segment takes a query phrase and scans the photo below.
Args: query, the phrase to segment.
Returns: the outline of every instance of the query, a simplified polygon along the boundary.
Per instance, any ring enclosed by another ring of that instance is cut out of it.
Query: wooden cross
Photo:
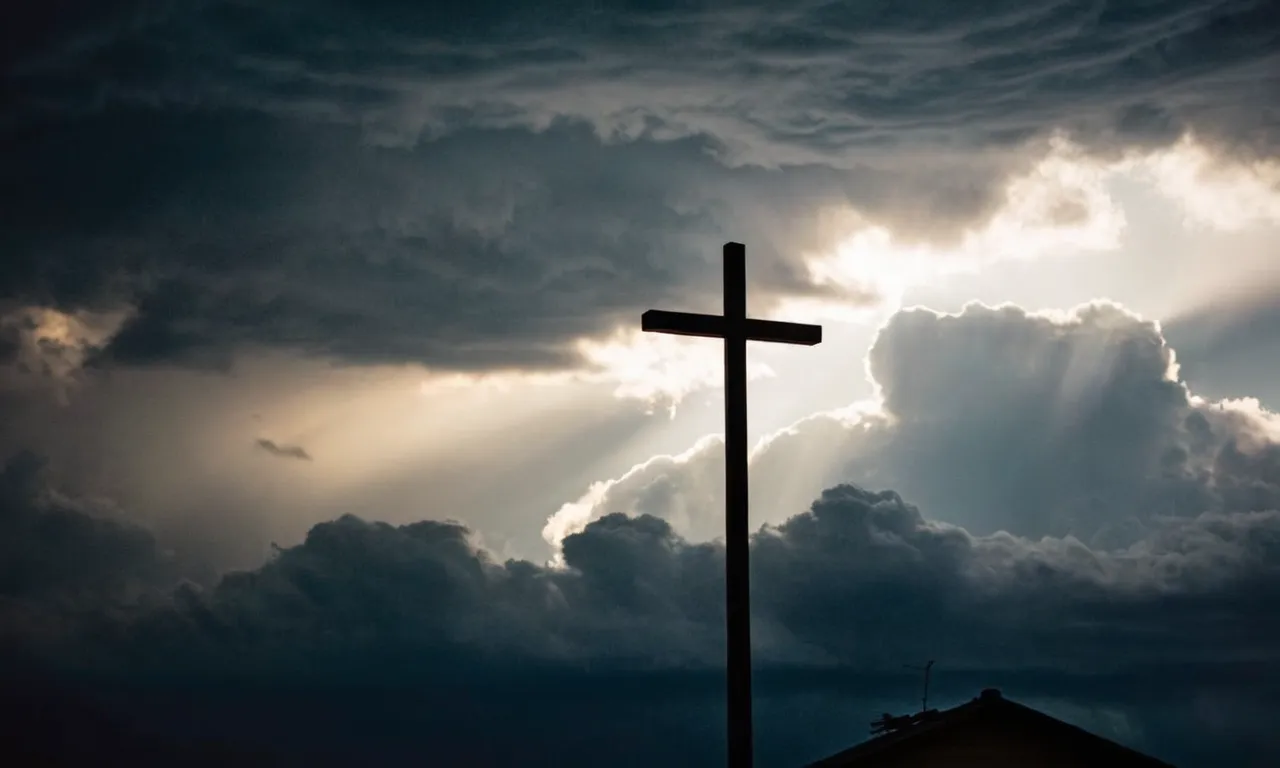
[[[642,331],[724,339],[726,527],[726,578],[728,761],[730,768],[749,768],[752,764],[752,719],[749,566],[746,342],[750,340],[813,346],[821,342],[821,326],[751,319],[746,317],[745,245],[732,242],[723,245],[723,316],[651,310],[642,314]]]

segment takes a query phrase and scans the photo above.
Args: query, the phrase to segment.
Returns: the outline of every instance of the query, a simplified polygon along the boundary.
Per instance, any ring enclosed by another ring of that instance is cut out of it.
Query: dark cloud
[[[691,544],[656,517],[601,519],[564,542],[565,570],[550,570],[517,560],[500,563],[471,543],[468,531],[458,524],[426,522],[397,527],[348,517],[316,526],[304,541],[255,571],[229,575],[208,594],[184,587],[168,606],[97,632],[72,659],[42,659],[148,692],[122,711],[138,718],[178,689],[202,691],[201,716],[231,717],[246,731],[169,712],[165,733],[224,731],[227,744],[253,745],[266,734],[230,712],[262,696],[278,708],[268,730],[276,747],[353,749],[346,739],[364,738],[368,753],[388,757],[406,748],[408,727],[449,765],[477,753],[506,765],[520,748],[537,764],[593,764],[630,750],[687,764],[718,755],[717,662],[722,656],[722,550],[718,544]],[[1280,519],[1275,513],[1212,515],[1170,522],[1141,546],[1119,554],[1093,551],[1071,538],[1028,541],[1003,534],[985,538],[927,520],[895,494],[841,486],[826,491],[810,510],[754,537],[755,617],[768,764],[793,764],[859,737],[857,720],[806,727],[804,696],[870,707],[876,690],[910,699],[900,664],[920,658],[944,658],[953,678],[940,684],[943,698],[994,680],[1014,692],[1122,711],[1129,718],[1171,696],[1219,696],[1236,702],[1259,697],[1275,706],[1279,693],[1239,666],[1274,672],[1272,613],[1279,603]],[[1160,734],[1148,730],[1126,740],[1160,752]],[[354,717],[360,720],[317,734],[314,723]],[[375,720],[401,708],[393,723],[373,724],[355,713],[366,709]],[[566,718],[573,733],[537,734]],[[1161,728],[1159,716],[1133,724]]]
[[[924,139],[931,145],[1007,146],[1055,127],[1074,128],[1113,141],[1166,141],[1187,126],[1212,135],[1273,142],[1261,75],[1275,64],[1273,46],[1280,23],[1273,4],[1261,0],[1169,1],[1136,7],[1126,3],[1000,3],[980,9],[933,2],[847,6],[807,1],[782,12],[759,3],[736,8],[561,2],[554,12],[537,12],[509,3],[446,4],[427,10],[403,3],[206,3],[142,11],[123,5],[117,25],[100,25],[98,36],[72,35],[20,67],[20,84],[51,101],[84,105],[93,85],[97,100],[229,105],[370,124],[370,131],[434,135],[476,125],[541,125],[558,115],[590,118],[606,136],[706,134],[774,161],[800,156],[829,160],[851,147],[887,146]]]
[[[11,202],[23,213],[8,233],[23,244],[1,270],[5,288],[25,303],[131,309],[131,314],[97,361],[145,364],[179,360],[208,367],[225,367],[233,350],[265,345],[358,362],[417,362],[453,370],[562,367],[580,363],[573,339],[604,334],[635,319],[652,301],[701,306],[711,303],[718,256],[717,202],[731,185],[767,184],[777,193],[797,185],[754,172],[720,170],[694,142],[603,146],[584,129],[565,127],[537,135],[520,132],[479,132],[442,140],[423,152],[362,146],[355,131],[339,127],[280,128],[255,118],[136,115],[113,129],[96,124],[43,133],[30,148],[30,190]],[[758,310],[779,293],[821,293],[781,254],[813,240],[799,233],[790,244],[760,239],[752,250]],[[819,192],[796,189],[793,205],[803,223],[817,214],[803,209]],[[72,270],[55,255],[87,251],[96,257]],[[71,152],[87,145],[101,150],[89,160]],[[59,197],[62,188],[77,187],[85,199]],[[91,199],[110,188],[105,206]],[[827,177],[822,187],[836,190],[839,181]],[[145,155],[129,149],[145,143]]]
[[[0,468],[0,653],[13,654],[35,646],[63,650],[66,639],[76,631],[93,632],[80,622],[115,621],[122,613],[152,604],[182,580],[212,582],[213,574],[197,561],[187,561],[160,547],[152,533],[128,520],[107,504],[62,495],[47,482],[44,459],[27,451],[10,456]]]
[[[3,568],[0,590],[6,596],[88,591],[108,595],[126,594],[139,583],[160,583],[165,566],[152,536],[143,529],[89,514],[73,501],[49,494],[41,479],[43,461],[32,453],[20,453],[9,458],[0,471],[0,522],[4,529],[0,558]]]
[[[11,149],[0,167],[0,197],[8,210],[0,291],[26,304],[134,312],[96,361],[226,366],[237,350],[266,345],[354,362],[409,361],[446,369],[559,368],[580,364],[572,340],[605,334],[651,304],[714,305],[716,245],[731,238],[749,242],[757,310],[782,294],[815,293],[799,256],[822,246],[821,208],[850,205],[908,238],[949,239],[1002,204],[1004,182],[1042,152],[1049,132],[1067,129],[1098,152],[1165,144],[1187,130],[1225,147],[1270,154],[1275,147],[1269,93],[1277,27],[1274,3],[1219,3],[1009,3],[981,10],[939,2],[845,7],[810,2],[787,10],[563,2],[554,11],[494,3],[419,7],[403,3],[55,3],[52,9],[15,14],[1,128]]]
[[[278,457],[306,461],[311,461],[312,457],[304,447],[296,445],[279,444],[269,439],[263,438],[259,438],[255,443],[259,448],[272,455]]]

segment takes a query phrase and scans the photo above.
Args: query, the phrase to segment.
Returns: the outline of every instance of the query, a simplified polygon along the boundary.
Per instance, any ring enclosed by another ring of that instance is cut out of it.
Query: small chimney
[[[983,701],[993,701],[1002,699],[1002,695],[999,689],[995,688],[987,688],[982,690],[979,698]]]

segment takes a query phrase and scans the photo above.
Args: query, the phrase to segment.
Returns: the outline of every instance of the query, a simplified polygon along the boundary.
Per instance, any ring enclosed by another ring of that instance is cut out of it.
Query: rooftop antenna
[[[924,678],[921,713],[927,712],[928,708],[927,704],[931,669],[934,664],[934,660],[929,660],[924,666],[906,665],[902,665],[906,668],[924,672]]]

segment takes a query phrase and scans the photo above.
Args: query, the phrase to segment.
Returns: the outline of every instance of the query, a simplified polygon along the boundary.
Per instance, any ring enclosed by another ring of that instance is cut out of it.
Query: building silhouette
[[[959,768],[973,766],[992,768],[1035,766],[1042,768],[1096,768],[1103,764],[1117,768],[1173,768],[1164,762],[1007,699],[997,689],[985,689],[977,698],[949,710],[927,710],[915,715],[895,716],[886,714],[872,723],[873,739],[811,764],[808,768]]]

